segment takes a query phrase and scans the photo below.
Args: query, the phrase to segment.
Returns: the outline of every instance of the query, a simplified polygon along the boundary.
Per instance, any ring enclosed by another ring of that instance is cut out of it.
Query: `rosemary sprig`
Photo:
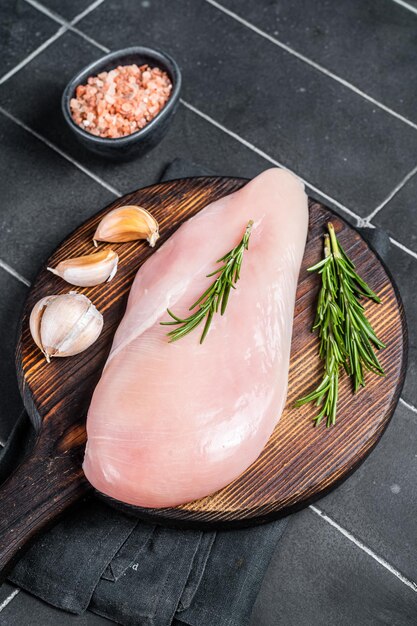
[[[319,354],[324,363],[322,381],[314,391],[297,401],[297,406],[313,401],[322,408],[314,419],[317,426],[324,417],[328,427],[335,424],[337,408],[339,375],[342,365],[353,381],[353,388],[356,393],[360,386],[365,386],[364,370],[368,370],[380,375],[385,374],[374,352],[374,347],[378,349],[386,347],[377,337],[366,317],[360,298],[369,298],[379,303],[380,299],[357,273],[354,264],[347,256],[337,239],[333,225],[329,222],[324,246],[325,254],[324,259],[307,270],[311,272],[319,272],[322,282],[318,300],[316,316],[312,331],[318,330],[320,341]]]
[[[337,301],[337,280],[330,242],[330,236],[325,234],[324,250],[325,256],[323,260],[308,269],[309,272],[317,271],[321,276],[322,285],[319,294],[316,315],[312,330],[318,330],[320,342],[319,351],[320,358],[324,361],[324,371],[322,381],[314,391],[297,401],[297,406],[316,400],[316,406],[323,406],[314,420],[317,426],[325,416],[327,425],[335,424],[338,396],[339,372],[341,366],[346,362],[346,351],[343,336],[343,314]]]
[[[329,222],[328,227],[330,237],[334,262],[338,276],[339,292],[339,303],[344,319],[344,341],[347,354],[346,370],[353,380],[354,393],[358,391],[359,387],[365,387],[364,369],[383,376],[384,372],[374,351],[374,347],[378,349],[386,347],[377,337],[366,317],[363,305],[359,301],[360,297],[368,298],[380,304],[380,299],[356,273],[354,264],[347,256],[337,239],[333,225]]]
[[[251,219],[247,225],[243,236],[239,244],[218,260],[217,263],[224,263],[221,267],[206,276],[209,277],[218,275],[214,281],[200,297],[189,309],[191,311],[197,307],[199,308],[188,317],[183,319],[178,317],[171,311],[167,309],[168,313],[174,321],[164,322],[159,322],[163,325],[176,325],[179,327],[167,333],[171,343],[177,341],[186,335],[199,325],[206,318],[202,334],[200,338],[200,344],[202,344],[208,332],[214,314],[218,312],[223,315],[226,309],[231,289],[235,289],[235,284],[239,280],[244,251],[248,249],[250,235],[253,224]]]

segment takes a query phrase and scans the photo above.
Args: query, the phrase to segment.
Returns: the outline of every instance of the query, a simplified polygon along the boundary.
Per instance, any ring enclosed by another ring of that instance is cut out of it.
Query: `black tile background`
[[[91,5],[91,0],[44,0],[42,3],[43,5],[64,18],[68,20],[72,20],[80,14]]]
[[[53,21],[22,0],[2,0],[0,8],[1,13],[0,28],[0,79],[15,66],[23,60],[47,39],[53,35],[60,27]]]
[[[102,52],[76,34],[68,31],[46,51],[35,59],[28,68],[24,68],[0,88],[0,105],[52,141],[71,156],[123,193],[155,181],[164,166],[178,156],[197,161],[215,173],[252,177],[268,166],[263,159],[181,105],[168,134],[161,144],[143,158],[127,163],[114,163],[103,160],[85,151],[72,136],[63,120],[60,107],[60,96],[67,82],[80,66],[101,56]],[[18,96],[24,85],[30,85],[29,98],[21,100]],[[60,58],[60,65],[56,64],[55,58]]]
[[[417,597],[415,592],[404,585],[340,534],[337,530],[324,523],[309,509],[295,516],[275,553],[254,608],[252,626],[382,626],[414,626],[417,612]]]
[[[417,136],[410,128],[349,90],[263,39],[203,0],[160,0],[141,12],[131,0],[109,0],[80,22],[80,27],[109,48],[114,49],[140,42],[165,48],[179,61],[184,75],[184,98],[282,163],[300,173],[310,182],[337,199],[343,198],[344,203],[363,216],[367,215],[416,164]],[[117,21],[117,30],[112,26]]]
[[[275,38],[351,83],[369,95],[412,121],[417,122],[417,112],[415,104],[417,96],[417,84],[415,80],[415,59],[417,55],[417,39],[415,35],[415,23],[408,11],[391,0],[364,0],[360,2],[339,2],[336,7],[332,1],[315,3],[313,12],[309,0],[292,0],[245,2],[238,0],[221,0],[220,4],[233,11]]]
[[[415,478],[417,474],[417,450],[415,437],[409,435],[417,432],[417,416],[400,404],[397,409],[387,430],[376,449],[363,464],[344,484],[320,501],[318,506],[342,526],[355,530],[355,534],[376,553],[384,558],[412,580],[415,576],[415,552],[414,548],[417,544],[417,525],[410,511],[417,509],[417,490],[415,486]]]
[[[403,243],[417,254],[417,229],[411,227],[416,218],[417,212],[417,174],[415,174],[398,193],[394,196],[392,200],[386,204],[374,218],[374,223],[379,225],[386,230],[394,237]]]
[[[0,172],[3,180],[7,181],[9,172],[13,170],[13,185],[4,185],[3,190],[2,215],[2,230],[0,234],[0,245],[4,259],[29,280],[33,279],[41,264],[66,235],[84,220],[114,199],[113,195],[40,141],[4,117],[0,115],[0,140],[2,147],[0,155]]]
[[[76,26],[110,49],[141,43],[170,51],[180,63],[184,77],[184,100],[284,165],[363,218],[370,214],[417,164],[417,130],[274,45],[203,0],[106,0]],[[63,157],[0,112],[0,179],[3,183],[0,219],[0,258],[30,280],[51,251],[73,227],[113,199],[112,192],[74,166],[79,163],[121,193],[154,182],[168,162],[178,156],[196,161],[215,173],[252,177],[271,165],[267,160],[182,104],[164,141],[144,158],[125,164],[106,163],[84,151],[69,134],[61,117],[59,98],[66,83],[78,69],[103,52],[74,32],[67,32],[0,86],[0,107],[57,146],[69,159]],[[311,510],[295,515],[273,558],[254,611],[251,626],[389,625],[417,624],[417,593]],[[336,5],[328,0],[312,3],[305,0],[221,0],[223,5],[415,122],[416,83],[415,71],[417,15],[391,0],[342,0]],[[417,529],[414,512],[416,508],[417,412],[400,403],[385,436],[370,457],[354,475],[317,505],[328,515],[410,580],[416,580]],[[5,439],[21,410],[14,370],[14,331],[27,288],[0,267],[0,439]],[[3,0],[0,6],[0,77],[58,30],[59,25],[23,1]],[[409,322],[410,358],[403,399],[417,407],[417,321],[416,312],[417,258],[392,245],[387,262],[401,292]],[[417,228],[415,224],[417,174],[383,208],[372,221],[417,254]],[[0,614],[0,625],[95,624],[106,621],[88,613],[80,618],[61,613],[22,591]],[[89,5],[89,0],[44,0],[43,5],[70,21]],[[14,588],[6,584],[0,588],[0,606]]]

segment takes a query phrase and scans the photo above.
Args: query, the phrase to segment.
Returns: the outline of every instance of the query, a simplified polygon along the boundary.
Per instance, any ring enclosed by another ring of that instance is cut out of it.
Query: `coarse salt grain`
[[[75,97],[71,99],[70,106],[72,117],[75,123],[94,135],[109,138],[115,138],[125,136],[136,132],[148,124],[164,107],[170,96],[172,88],[172,84],[166,72],[156,67],[152,68],[147,65],[119,66],[109,72],[101,72],[98,76],[88,77],[86,85],[79,85],[76,90]]]

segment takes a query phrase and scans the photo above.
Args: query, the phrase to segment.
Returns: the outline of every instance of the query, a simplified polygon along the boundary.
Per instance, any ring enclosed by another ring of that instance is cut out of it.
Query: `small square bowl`
[[[160,142],[167,130],[170,122],[178,106],[182,81],[179,67],[173,58],[164,52],[146,47],[132,47],[113,52],[93,62],[84,68],[71,79],[63,93],[61,103],[64,117],[69,127],[80,143],[93,152],[101,156],[116,160],[127,160],[144,154]],[[124,137],[116,138],[104,138],[96,136],[83,129],[74,122],[70,109],[70,100],[74,97],[76,88],[81,84],[85,84],[88,78],[104,71],[109,71],[120,65],[131,65],[133,64],[140,65],[147,64],[151,67],[158,67],[167,73],[172,83],[172,89],[169,99],[163,109],[142,129]]]

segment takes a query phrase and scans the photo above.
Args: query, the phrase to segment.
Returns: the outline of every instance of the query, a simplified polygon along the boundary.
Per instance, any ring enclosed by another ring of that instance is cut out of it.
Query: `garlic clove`
[[[103,318],[101,314],[86,296],[73,292],[67,294],[51,296],[44,298],[37,303],[31,313],[30,326],[33,339],[40,348],[49,362],[51,357],[63,357],[75,355],[85,350],[93,344],[100,334],[103,326]]]
[[[54,268],[46,268],[53,273],[60,277],[70,284],[82,287],[86,287],[95,286],[106,281],[110,281],[115,275],[117,271],[118,261],[118,254],[112,250],[104,250],[93,254],[71,258],[62,261]]]
[[[29,326],[32,337],[37,345],[40,349],[45,354],[41,340],[40,327],[42,317],[47,305],[55,296],[48,296],[38,301],[32,309],[29,321]],[[48,357],[45,358],[49,361]]]
[[[152,248],[159,237],[159,227],[158,223],[152,215],[142,207],[131,205],[127,205],[115,209],[109,212],[101,221],[98,226],[94,236],[94,244],[97,245],[96,241],[117,242],[127,242],[146,238]]]

